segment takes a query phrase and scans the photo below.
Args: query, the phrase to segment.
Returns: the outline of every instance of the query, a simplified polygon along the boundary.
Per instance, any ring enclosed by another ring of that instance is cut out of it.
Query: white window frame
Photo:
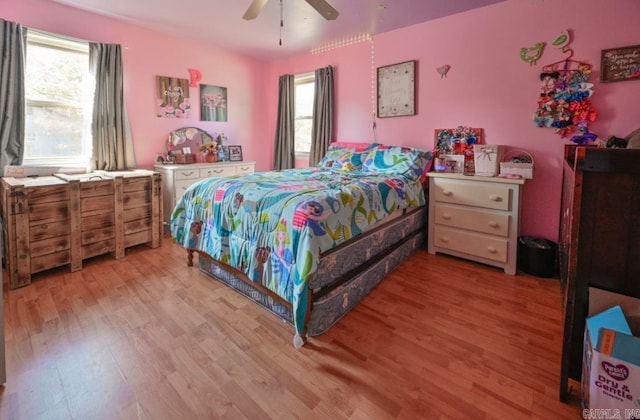
[[[36,100],[25,97],[25,114],[28,107],[63,107],[84,109],[83,115],[82,140],[84,144],[84,153],[76,156],[56,157],[35,157],[23,156],[23,166],[41,166],[72,167],[89,168],[92,152],[91,116],[93,104],[93,79],[90,75],[89,64],[89,42],[72,39],[50,33],[30,29],[27,33],[27,55],[30,45],[86,55],[87,59],[87,67],[83,90],[84,96],[80,105],[61,101],[49,100]]]
[[[294,90],[299,85],[313,83],[314,85],[314,95],[315,93],[315,72],[309,72],[311,73],[306,73],[294,75]],[[297,151],[295,153],[296,158],[309,158],[310,154],[310,149],[309,152],[305,152]],[[313,120],[313,109],[312,114],[308,116],[302,116],[294,115],[294,120]],[[294,140],[295,143],[295,137]]]

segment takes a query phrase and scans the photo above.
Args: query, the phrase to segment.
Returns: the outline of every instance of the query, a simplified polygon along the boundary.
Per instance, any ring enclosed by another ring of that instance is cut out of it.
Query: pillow
[[[375,172],[396,175],[402,175],[413,180],[421,179],[428,170],[433,156],[432,152],[423,149],[399,146],[393,146],[377,145],[377,147],[371,149],[362,165],[362,171]]]
[[[325,168],[330,168],[336,170],[341,170],[348,171],[361,169],[363,162],[369,152],[369,148],[363,149],[362,151],[352,148],[348,148],[337,146],[330,146],[326,154],[316,167]]]

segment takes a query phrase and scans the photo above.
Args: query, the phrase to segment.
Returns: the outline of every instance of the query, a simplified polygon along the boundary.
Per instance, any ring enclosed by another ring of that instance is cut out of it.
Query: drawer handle
[[[192,171],[188,172],[181,172],[182,175],[186,176],[190,176],[194,174],[194,172]]]
[[[445,196],[450,196],[454,194],[452,192],[447,190],[443,190],[442,193]]]
[[[211,170],[207,172],[210,174],[213,173],[219,174],[223,172],[223,170]]]
[[[497,202],[502,201],[502,198],[498,195],[491,195],[489,196],[490,200]]]
[[[447,213],[443,213],[445,214],[442,214],[442,218],[445,220],[451,220],[451,215]]]
[[[492,254],[496,254],[497,253],[497,249],[495,247],[491,246],[490,246],[488,247],[487,248],[488,252]]]
[[[450,242],[449,241],[449,238],[445,236],[443,236],[440,238],[441,242],[446,243]]]
[[[496,228],[500,225],[496,222],[494,221],[490,221],[489,220],[488,225],[493,228]]]

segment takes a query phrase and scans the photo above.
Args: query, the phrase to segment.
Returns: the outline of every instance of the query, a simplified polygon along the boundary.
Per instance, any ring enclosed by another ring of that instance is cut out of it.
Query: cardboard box
[[[640,414],[640,341],[639,332],[630,326],[635,324],[640,314],[640,300],[596,289],[590,288],[590,315],[586,323],[583,359],[582,388],[583,405],[585,409],[607,410],[628,410],[619,412],[621,416],[625,413],[631,413],[631,418],[637,418],[635,414]]]
[[[499,145],[484,145],[474,144],[474,158],[475,174],[481,176],[497,176],[500,168],[500,163],[504,154],[504,147]]]

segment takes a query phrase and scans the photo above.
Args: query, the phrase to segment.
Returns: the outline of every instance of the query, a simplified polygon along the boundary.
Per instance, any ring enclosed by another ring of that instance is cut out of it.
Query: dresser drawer
[[[508,240],[484,235],[465,232],[438,226],[435,226],[433,240],[435,246],[495,261],[506,263],[508,255]]]
[[[193,184],[199,180],[200,179],[190,179],[188,180],[184,180],[176,181],[175,184],[175,199],[176,201],[180,199],[187,189]]]
[[[198,169],[194,168],[195,169],[184,169],[175,171],[174,175],[176,182],[177,180],[194,179],[198,179],[200,176]]]
[[[435,216],[434,220],[436,224],[448,226],[485,233],[506,237],[509,235],[509,222],[510,218],[508,214],[485,210],[469,208],[461,208],[439,204],[435,204]]]
[[[236,175],[236,166],[222,166],[220,167],[212,167],[200,169],[200,178],[212,177],[216,177],[231,176]]]
[[[241,175],[253,173],[254,171],[254,166],[251,164],[247,165],[245,165],[237,166],[237,175]]]
[[[445,179],[434,179],[436,201],[441,202],[508,211],[511,209],[511,197],[510,188],[506,185],[497,184],[493,185]]]

